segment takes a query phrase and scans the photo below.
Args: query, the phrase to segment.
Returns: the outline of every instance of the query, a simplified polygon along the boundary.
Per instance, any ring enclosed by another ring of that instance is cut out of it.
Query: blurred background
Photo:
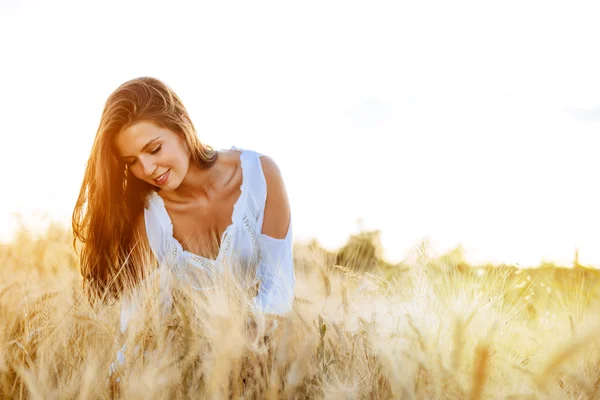
[[[179,94],[191,115],[201,140],[219,149],[235,145],[270,155],[282,169],[291,201],[296,241],[316,239],[326,248],[335,249],[359,231],[379,230],[386,260],[398,263],[424,238],[440,254],[461,244],[470,263],[494,262],[533,266],[545,261],[571,265],[577,248],[580,263],[600,268],[600,206],[598,146],[600,120],[600,59],[597,55],[600,9],[597,3],[506,1],[500,3],[468,2],[343,2],[313,1],[193,2],[113,1],[96,2],[0,0],[0,241],[8,241],[21,224],[42,231],[51,219],[68,225],[106,97],[120,84],[139,75],[160,78]]]

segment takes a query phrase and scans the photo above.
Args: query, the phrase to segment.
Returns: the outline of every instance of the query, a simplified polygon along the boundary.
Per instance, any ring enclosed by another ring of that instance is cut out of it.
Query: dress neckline
[[[240,195],[234,204],[231,218],[232,222],[226,227],[221,236],[221,240],[219,246],[219,250],[215,259],[199,255],[185,249],[181,243],[174,237],[174,230],[172,221],[162,197],[154,190],[152,196],[156,197],[164,213],[165,219],[169,225],[169,232],[170,238],[177,246],[181,252],[192,258],[198,258],[214,265],[221,258],[224,247],[223,245],[225,240],[226,235],[236,223],[239,218],[240,209],[240,205],[244,195],[245,194],[246,178],[244,150],[233,146],[230,150],[240,151],[240,166],[242,174],[242,181],[240,187]]]

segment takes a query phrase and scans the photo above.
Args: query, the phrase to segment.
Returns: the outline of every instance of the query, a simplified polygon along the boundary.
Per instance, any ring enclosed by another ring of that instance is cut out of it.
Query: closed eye
[[[155,154],[159,152],[161,150],[162,146],[163,145],[159,145],[149,153],[154,154]]]
[[[158,145],[157,147],[150,151],[150,155],[151,153],[152,155],[156,154],[161,150],[162,146],[163,145]],[[137,159],[133,158],[132,160],[124,162],[127,166],[131,166],[135,164],[137,161]]]

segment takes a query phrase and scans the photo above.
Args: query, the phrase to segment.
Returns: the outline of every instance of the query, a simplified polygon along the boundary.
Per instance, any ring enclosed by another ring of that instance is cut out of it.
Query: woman
[[[290,206],[281,173],[273,160],[253,151],[236,149],[217,151],[201,143],[186,109],[177,95],[164,83],[154,78],[142,77],[125,82],[110,95],[104,108],[73,215],[73,228],[76,240],[81,241],[80,266],[85,292],[91,303],[119,297],[128,287],[128,281],[139,282],[148,275],[147,268],[141,261],[151,256],[153,265],[169,263],[175,276],[194,284],[190,277],[200,270],[212,275],[224,264],[235,264],[255,273],[260,285],[254,302],[265,312],[281,314],[291,310],[295,281],[292,257],[292,232]],[[122,331],[127,326],[128,314],[122,317]]]

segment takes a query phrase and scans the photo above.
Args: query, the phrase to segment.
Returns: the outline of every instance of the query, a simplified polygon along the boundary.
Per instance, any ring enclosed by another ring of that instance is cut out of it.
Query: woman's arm
[[[260,283],[259,293],[255,300],[258,306],[266,313],[281,314],[291,311],[294,293],[295,281],[293,258],[292,227],[290,204],[282,175],[277,165],[270,157],[262,156],[261,161],[267,188],[267,194],[261,231],[258,238],[261,255],[257,272]]]
[[[275,239],[284,239],[286,236],[291,223],[291,217],[289,201],[282,175],[278,166],[270,157],[262,156],[261,163],[266,182],[267,190],[267,194],[261,233],[265,234]]]

